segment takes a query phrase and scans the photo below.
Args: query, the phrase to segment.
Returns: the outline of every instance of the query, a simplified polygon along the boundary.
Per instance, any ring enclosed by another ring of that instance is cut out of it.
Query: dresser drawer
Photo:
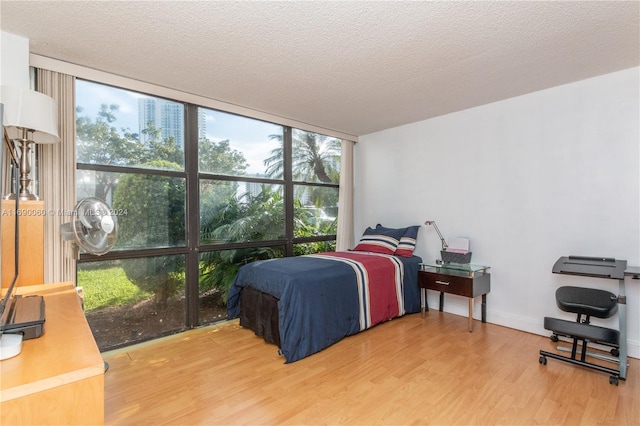
[[[467,297],[473,297],[473,278],[469,277],[465,277],[443,274],[433,272],[419,271],[419,287],[424,288]]]

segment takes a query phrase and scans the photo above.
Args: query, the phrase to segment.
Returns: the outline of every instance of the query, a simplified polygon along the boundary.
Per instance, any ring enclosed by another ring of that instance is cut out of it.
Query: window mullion
[[[285,237],[287,241],[285,248],[285,257],[293,256],[294,220],[294,191],[292,173],[292,129],[289,127],[284,127],[283,130],[284,134],[283,141],[283,152],[284,156],[283,161],[283,177],[285,181],[284,195],[285,207]]]
[[[185,284],[186,310],[185,314],[186,326],[191,328],[199,325],[199,269],[200,219],[198,165],[198,107],[188,103],[185,107],[185,168],[187,172],[186,193],[186,238],[188,251],[185,268]]]

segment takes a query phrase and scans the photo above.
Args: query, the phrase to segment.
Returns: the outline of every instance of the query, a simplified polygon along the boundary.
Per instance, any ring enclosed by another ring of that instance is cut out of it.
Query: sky
[[[269,140],[269,135],[276,134],[282,134],[282,127],[275,124],[222,112],[206,109],[206,137],[214,142],[229,139],[231,148],[242,152],[249,165],[246,172],[251,175],[263,175],[265,170],[263,160],[270,156],[271,150],[280,146],[279,142]],[[135,133],[139,133],[138,112],[138,100],[149,96],[134,92],[78,79],[76,89],[76,105],[83,108],[82,115],[95,120],[102,104],[115,104],[120,107],[116,115],[117,121],[113,124],[119,129],[123,127],[128,128]]]

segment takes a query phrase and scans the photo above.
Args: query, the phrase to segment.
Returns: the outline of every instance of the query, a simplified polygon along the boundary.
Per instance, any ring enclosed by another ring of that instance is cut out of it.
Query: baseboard
[[[498,325],[543,336],[550,336],[550,331],[544,328],[544,318],[532,318],[515,315],[490,309],[488,303],[487,314],[487,322]],[[460,300],[455,300],[451,298],[446,301],[443,311],[466,317],[468,316],[468,305],[465,298],[454,298]],[[633,358],[640,359],[640,341],[637,340],[627,339],[627,348],[628,356]],[[475,303],[473,315],[474,319],[481,320],[481,308],[479,303]],[[429,309],[438,309],[438,297],[428,298]]]

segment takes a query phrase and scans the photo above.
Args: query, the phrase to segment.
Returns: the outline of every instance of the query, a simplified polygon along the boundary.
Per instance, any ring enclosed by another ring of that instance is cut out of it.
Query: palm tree
[[[226,201],[217,205],[203,221],[201,233],[203,240],[210,242],[216,241],[229,243],[278,239],[284,237],[284,202],[282,194],[277,191],[273,191],[268,185],[263,185],[260,192],[255,195],[247,193],[240,197],[230,194]],[[268,259],[282,256],[282,250],[268,247],[250,247],[236,249],[205,252],[201,255],[200,274],[200,293],[214,289],[222,294],[221,300],[226,301],[227,293],[237,271],[243,265],[258,260]]]
[[[292,144],[292,171],[294,180],[303,181],[319,181],[325,183],[339,183],[339,162],[341,150],[341,141],[335,138],[310,132],[294,129]],[[283,169],[283,148],[279,147],[271,151],[271,156],[264,160],[267,176],[272,177],[281,177]],[[269,139],[282,141],[282,135],[269,135]]]

